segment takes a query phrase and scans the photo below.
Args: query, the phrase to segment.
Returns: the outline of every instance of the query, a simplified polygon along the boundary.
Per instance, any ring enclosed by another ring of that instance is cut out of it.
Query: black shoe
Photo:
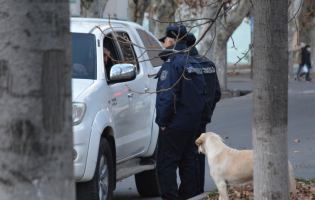
[[[296,75],[294,79],[296,81],[300,81],[299,77]]]

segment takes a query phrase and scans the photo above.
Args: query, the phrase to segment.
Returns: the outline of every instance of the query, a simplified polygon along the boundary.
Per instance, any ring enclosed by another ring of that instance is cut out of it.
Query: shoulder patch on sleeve
[[[174,60],[175,56],[169,56],[166,62],[169,63],[170,63]]]
[[[167,70],[163,70],[160,77],[160,80],[163,81],[167,78],[168,72]]]

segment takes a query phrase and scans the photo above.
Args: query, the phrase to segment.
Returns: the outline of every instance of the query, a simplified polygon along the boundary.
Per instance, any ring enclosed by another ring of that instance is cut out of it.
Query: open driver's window
[[[140,70],[139,65],[136,54],[134,50],[134,49],[133,45],[126,43],[131,40],[128,34],[124,32],[117,32],[118,36],[117,35],[117,40],[120,41],[119,44],[120,45],[123,56],[123,61],[126,61],[124,62],[132,64],[135,66],[137,74],[139,74]],[[129,61],[131,62],[128,62]]]
[[[122,60],[117,47],[115,40],[111,39],[112,38],[113,38],[112,34],[108,34],[107,37],[104,38],[103,43],[103,60],[105,68],[107,80],[109,81],[111,67],[116,64],[118,64],[117,60],[118,61],[120,61]],[[108,53],[110,56],[109,58],[107,55]],[[110,58],[111,56],[113,59],[113,60]],[[107,59],[105,58],[106,56],[107,58]]]

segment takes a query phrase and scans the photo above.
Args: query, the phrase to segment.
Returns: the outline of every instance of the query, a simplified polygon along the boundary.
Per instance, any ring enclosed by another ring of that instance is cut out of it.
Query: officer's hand
[[[167,127],[162,127],[160,128],[164,131],[166,128]]]

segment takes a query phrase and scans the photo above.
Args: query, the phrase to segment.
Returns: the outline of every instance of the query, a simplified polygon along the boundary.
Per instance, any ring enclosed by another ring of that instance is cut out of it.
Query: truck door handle
[[[129,98],[133,97],[133,93],[129,93],[128,96]]]
[[[151,89],[149,88],[145,88],[144,91],[147,92]]]

